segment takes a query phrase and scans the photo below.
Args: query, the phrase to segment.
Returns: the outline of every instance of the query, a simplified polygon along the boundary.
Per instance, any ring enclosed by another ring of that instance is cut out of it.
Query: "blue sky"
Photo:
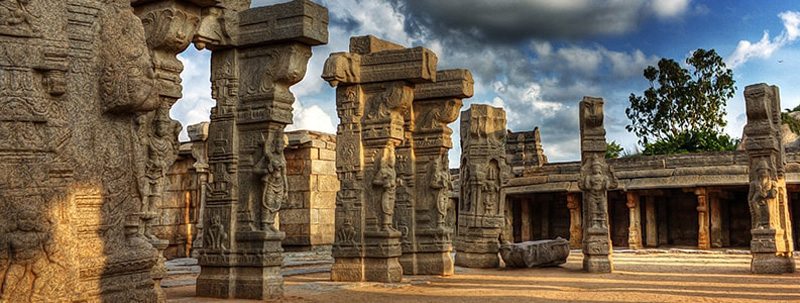
[[[350,36],[370,34],[406,45],[427,47],[438,53],[440,69],[469,68],[476,79],[475,97],[465,100],[465,109],[475,102],[504,106],[508,114],[510,130],[521,131],[540,126],[545,152],[551,162],[580,159],[577,104],[583,95],[603,97],[606,101],[606,125],[609,140],[617,141],[629,150],[636,149],[637,138],[625,130],[628,120],[624,113],[630,93],[639,94],[649,86],[642,76],[642,70],[662,57],[673,58],[680,62],[696,48],[715,49],[733,69],[737,88],[736,96],[727,103],[728,126],[724,130],[734,137],[740,137],[745,120],[742,92],[747,85],[763,82],[780,86],[783,109],[800,105],[800,8],[795,1],[611,0],[412,0],[320,0],[330,11],[329,45],[314,48],[305,79],[291,89],[296,95],[294,124],[288,129],[309,129],[333,133],[338,122],[335,110],[334,90],[320,79],[322,64],[331,52],[346,51]],[[184,98],[172,109],[172,116],[186,125],[208,120],[209,111],[214,104],[210,97],[209,69],[210,53],[197,51],[192,48],[180,55],[186,67],[183,74]],[[459,164],[458,122],[452,125],[455,143],[450,155],[450,166]],[[254,0],[253,6],[267,5],[284,1]]]

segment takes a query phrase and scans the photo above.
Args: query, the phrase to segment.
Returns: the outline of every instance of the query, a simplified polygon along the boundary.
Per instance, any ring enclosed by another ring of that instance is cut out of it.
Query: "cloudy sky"
[[[630,0],[353,0],[317,0],[330,10],[329,45],[314,48],[305,79],[291,89],[297,96],[294,111],[294,123],[288,129],[308,129],[333,133],[338,120],[335,110],[334,90],[319,78],[324,61],[330,53],[347,50],[350,36],[369,34],[409,46],[423,46],[432,49],[439,56],[439,69],[469,68],[475,77],[475,97],[465,100],[465,109],[475,102],[504,107],[508,114],[508,127],[515,131],[530,130],[540,126],[545,152],[551,161],[579,160],[578,101],[585,95],[603,97],[606,101],[606,125],[609,140],[617,141],[629,150],[635,150],[637,138],[625,130],[628,120],[624,113],[630,93],[639,94],[649,86],[641,71],[662,57],[673,58],[680,62],[696,48],[715,49],[733,69],[737,88],[736,97],[728,101],[726,133],[739,138],[745,121],[742,91],[746,85],[763,82],[780,86],[784,109],[800,104],[800,22],[800,8],[792,1]],[[210,97],[209,69],[210,53],[191,48],[179,56],[186,66],[184,74],[184,98],[172,109],[172,116],[187,125],[209,120],[209,109],[215,104]],[[263,6],[286,1],[272,0],[253,0],[253,6]],[[450,157],[451,166],[458,164],[458,141]],[[456,131],[454,141],[458,140],[458,122],[450,126]],[[184,130],[181,139],[187,138]]]

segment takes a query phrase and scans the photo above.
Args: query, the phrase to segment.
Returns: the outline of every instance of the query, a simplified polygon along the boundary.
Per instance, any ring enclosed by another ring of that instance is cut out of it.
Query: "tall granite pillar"
[[[493,268],[499,266],[499,238],[505,225],[504,210],[505,204],[501,189],[510,174],[510,168],[506,161],[505,145],[506,133],[506,115],[503,109],[480,104],[474,104],[461,114],[461,146],[462,150],[461,163],[461,208],[458,213],[458,233],[456,237],[456,265],[467,267],[484,268]]]
[[[753,273],[784,273],[796,271],[793,256],[792,228],[787,202],[784,149],[782,142],[780,114],[781,110],[779,90],[777,86],[771,86],[762,83],[745,87],[746,112],[748,121],[744,128],[745,140],[744,144],[749,158],[750,172],[750,185],[748,199],[752,218],[751,241],[751,250],[752,256],[751,269]]]
[[[208,183],[211,181],[208,160],[208,150],[207,143],[209,127],[209,122],[198,123],[187,127],[187,131],[192,145],[192,157],[196,160],[192,168],[194,172],[197,191],[197,205],[195,211],[195,216],[197,223],[195,226],[196,233],[192,241],[192,256],[197,256],[198,250],[204,245],[203,232],[204,228],[202,224],[204,215],[207,196]]]
[[[467,70],[447,70],[437,72],[436,83],[425,83],[416,85],[414,93],[413,110],[414,114],[413,147],[415,174],[415,190],[408,218],[397,216],[399,227],[406,226],[413,237],[403,241],[403,255],[399,258],[405,274],[422,275],[450,275],[454,273],[453,259],[451,255],[453,226],[448,225],[447,219],[450,203],[449,193],[452,189],[451,176],[449,172],[448,151],[452,147],[451,130],[447,125],[457,120],[462,104],[462,99],[471,97],[473,93],[473,82],[471,73]]]
[[[641,217],[641,210],[640,206],[639,195],[633,192],[626,192],[626,205],[629,210],[629,220],[628,241],[630,249],[642,249]]]
[[[645,197],[645,228],[646,232],[645,239],[645,245],[648,247],[658,247],[658,226],[656,212],[655,197],[650,194]]]
[[[336,200],[335,244],[333,248],[334,264],[331,271],[331,279],[335,281],[357,281],[400,282],[403,270],[398,260],[402,253],[401,238],[403,232],[407,233],[408,229],[395,225],[395,203],[398,199],[399,189],[408,179],[398,175],[398,171],[408,174],[409,168],[397,166],[413,163],[413,159],[402,160],[402,164],[397,162],[396,148],[409,138],[407,120],[411,115],[415,84],[435,81],[437,59],[434,53],[422,47],[408,48],[370,36],[351,37],[349,53],[333,53],[326,61],[322,77],[332,86],[336,88],[337,111],[340,118],[337,134],[337,146],[336,167],[341,185]]]
[[[697,188],[694,192],[697,197],[698,202],[696,207],[698,218],[698,249],[710,249],[711,247],[710,237],[709,210],[709,194],[706,188]]]
[[[285,235],[275,224],[278,211],[287,198],[286,163],[283,153],[285,142],[283,131],[286,125],[292,123],[292,105],[295,97],[288,89],[304,77],[312,46],[326,43],[328,16],[326,8],[305,0],[297,0],[286,3],[249,9],[249,1],[223,2],[223,6],[205,9],[195,42],[198,47],[212,49],[212,94],[218,105],[212,109],[208,140],[209,164],[213,179],[209,186],[204,216],[203,247],[199,254],[200,274],[197,280],[197,296],[255,299],[270,299],[282,296],[283,290],[281,241]]]
[[[602,98],[584,97],[579,106],[580,110],[581,154],[581,172],[578,186],[583,191],[583,255],[583,269],[588,272],[606,273],[613,271],[613,265],[611,259],[612,246],[610,236],[608,217],[607,189],[617,188],[617,181],[612,169],[605,161],[605,154],[607,146],[605,136],[603,102]]]
[[[569,209],[570,217],[570,225],[569,229],[570,233],[569,245],[571,249],[577,249],[581,247],[583,235],[581,213],[581,202],[578,198],[578,194],[574,193],[566,193],[567,203],[567,208]]]

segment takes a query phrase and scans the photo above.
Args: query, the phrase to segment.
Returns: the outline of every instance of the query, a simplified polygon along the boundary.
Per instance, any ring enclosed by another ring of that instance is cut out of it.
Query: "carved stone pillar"
[[[746,110],[748,121],[744,128],[745,146],[749,159],[750,175],[750,185],[748,198],[753,226],[751,230],[751,252],[753,256],[751,267],[752,273],[786,273],[795,271],[793,253],[792,228],[788,208],[785,175],[785,167],[784,148],[781,140],[780,95],[778,87],[761,83],[745,87]]]
[[[340,120],[337,135],[337,173],[341,184],[336,201],[336,227],[333,254],[335,259],[330,278],[335,281],[362,281],[397,282],[401,280],[403,271],[398,259],[402,253],[401,238],[404,233],[407,240],[410,229],[407,213],[395,215],[395,204],[400,193],[408,194],[406,182],[411,179],[406,175],[414,168],[398,167],[396,148],[407,139],[408,125],[406,120],[410,115],[414,93],[414,84],[435,81],[437,57],[431,51],[421,47],[408,48],[370,36],[350,38],[350,53],[332,53],[326,62],[322,77],[332,86],[336,87],[337,110]],[[403,164],[413,164],[413,158],[403,159]],[[403,197],[399,201],[411,201]]]
[[[617,181],[613,171],[605,160],[606,145],[603,107],[604,101],[600,98],[584,97],[579,106],[580,110],[581,151],[582,159],[580,178],[578,186],[583,191],[583,227],[584,235],[582,248],[584,256],[583,263],[583,269],[588,272],[596,272],[600,273],[613,271],[613,265],[611,259],[611,244],[608,217],[607,189],[617,188]]]
[[[505,201],[502,187],[510,176],[510,168],[506,161],[505,145],[506,133],[506,115],[503,109],[480,104],[474,104],[461,114],[461,146],[462,150],[461,163],[461,208],[458,214],[458,233],[456,237],[456,265],[467,267],[486,268],[493,268],[498,266],[499,237],[506,222],[504,216]]]
[[[147,2],[135,0],[130,2],[134,7],[136,15],[141,19],[144,27],[147,44],[153,61],[158,99],[155,111],[139,114],[138,121],[138,135],[143,148],[137,155],[146,163],[140,170],[139,183],[142,206],[139,216],[143,223],[142,229],[145,235],[158,251],[159,260],[153,271],[159,302],[165,302],[166,298],[160,287],[160,281],[166,274],[163,251],[169,244],[168,240],[155,238],[150,228],[161,215],[158,211],[168,188],[168,181],[166,171],[173,163],[177,157],[179,144],[178,137],[181,127],[180,123],[168,117],[170,109],[182,96],[182,90],[180,74],[183,70],[183,64],[177,59],[177,55],[188,47],[198,27],[202,7],[189,1],[167,0]],[[164,144],[168,144],[172,148],[164,149]]]
[[[656,212],[655,197],[651,195],[647,195],[645,198],[645,230],[646,228],[645,245],[648,247],[658,247],[658,228]]]
[[[710,243],[711,247],[716,248],[720,248],[724,246],[722,236],[723,231],[722,224],[722,216],[720,202],[720,191],[718,190],[709,195],[709,213]]]
[[[641,217],[641,210],[640,206],[639,195],[633,192],[626,192],[626,205],[629,210],[629,220],[628,241],[630,249],[642,249]]]
[[[462,104],[462,99],[471,97],[473,93],[473,82],[471,73],[467,70],[447,70],[437,72],[436,83],[425,83],[416,85],[414,93],[413,110],[414,115],[413,148],[415,175],[414,197],[407,217],[396,216],[402,231],[404,225],[409,228],[408,234],[414,236],[403,240],[403,255],[399,258],[405,274],[420,275],[452,275],[454,271],[452,252],[452,240],[453,226],[448,225],[447,216],[450,207],[449,195],[453,187],[449,171],[448,150],[452,147],[451,130],[447,125],[457,120]],[[398,195],[398,208],[401,200]]]
[[[581,246],[583,235],[581,215],[581,202],[578,198],[578,193],[566,193],[567,202],[567,206],[569,210],[570,216],[570,237],[569,241],[571,249],[576,249],[581,248]]]
[[[196,220],[195,229],[196,233],[192,242],[192,256],[197,257],[198,249],[202,248],[204,240],[203,235],[204,228],[202,222],[204,222],[204,217],[207,195],[208,184],[211,180],[209,171],[208,156],[208,141],[209,121],[197,124],[188,126],[187,130],[192,146],[192,155],[195,160],[192,169],[195,175],[197,203],[195,210],[195,216]]]
[[[294,97],[289,88],[304,77],[312,46],[327,43],[327,9],[309,1],[297,0],[271,6],[248,9],[244,2],[230,3],[225,6],[205,9],[200,28],[194,40],[198,47],[205,47],[212,50],[212,94],[218,105],[212,109],[208,142],[209,166],[214,180],[209,183],[208,194],[203,218],[204,242],[198,259],[202,269],[197,281],[197,296],[267,300],[281,297],[283,293],[283,279],[281,275],[282,253],[281,241],[286,236],[276,226],[276,215],[287,199],[286,164],[283,152],[286,143],[283,132],[286,125],[292,123],[292,107]]]
[[[710,249],[709,213],[708,198],[708,191],[704,188],[698,188],[693,192],[697,197],[698,205],[696,209],[698,213],[698,249]]]

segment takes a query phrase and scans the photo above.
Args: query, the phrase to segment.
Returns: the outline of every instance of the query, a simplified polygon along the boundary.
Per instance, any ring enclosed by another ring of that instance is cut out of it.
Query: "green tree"
[[[623,151],[623,147],[615,141],[611,141],[613,142],[607,143],[607,148],[605,156],[606,159],[615,159],[620,157]]]
[[[697,49],[685,61],[691,71],[681,67],[679,63],[671,59],[663,58],[658,62],[657,67],[649,66],[645,69],[643,75],[650,83],[650,87],[640,97],[632,93],[629,98],[630,105],[625,112],[631,123],[625,128],[638,136],[640,142],[645,148],[644,154],[648,154],[648,146],[652,144],[674,146],[680,146],[679,150],[700,151],[711,146],[728,146],[735,141],[729,137],[718,135],[726,124],[725,115],[725,107],[727,100],[733,97],[736,89],[732,70],[727,68],[721,57],[713,50]],[[697,146],[687,146],[687,144],[702,144]],[[673,150],[657,148],[654,150]]]

